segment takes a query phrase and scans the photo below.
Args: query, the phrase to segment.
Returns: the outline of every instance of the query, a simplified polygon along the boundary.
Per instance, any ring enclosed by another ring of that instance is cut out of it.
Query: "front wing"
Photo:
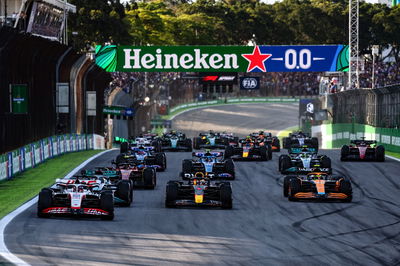
[[[110,213],[106,211],[99,208],[85,208],[73,209],[69,207],[51,207],[41,211],[41,213],[45,214],[65,216],[73,215],[73,216],[77,215],[78,216],[105,216],[110,215]]]

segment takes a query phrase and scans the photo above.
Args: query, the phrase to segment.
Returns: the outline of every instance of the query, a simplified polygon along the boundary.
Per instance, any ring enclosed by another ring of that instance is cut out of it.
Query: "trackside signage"
[[[298,72],[347,71],[348,67],[348,51],[347,46],[339,45],[278,46],[168,46],[121,46],[109,45],[109,46],[96,46],[96,64],[107,71],[112,72],[116,71],[127,72],[236,72]]]

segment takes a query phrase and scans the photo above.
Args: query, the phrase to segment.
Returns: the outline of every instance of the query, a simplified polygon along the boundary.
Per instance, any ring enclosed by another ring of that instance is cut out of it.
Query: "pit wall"
[[[312,126],[312,136],[318,137],[323,149],[340,148],[342,145],[350,143],[350,140],[358,139],[364,137],[369,140],[376,140],[380,144],[384,145],[385,149],[392,152],[400,152],[400,129],[390,128],[380,128],[362,124],[352,123],[343,123],[341,124],[324,124],[317,126]]]
[[[73,134],[68,134],[64,135],[54,136],[47,138],[45,138],[12,151],[5,154],[0,155],[0,180],[9,179],[21,172],[34,167],[44,162],[48,159],[53,158],[66,153],[86,150],[99,149],[104,149],[104,138],[98,135],[92,134],[85,134],[81,135]]]

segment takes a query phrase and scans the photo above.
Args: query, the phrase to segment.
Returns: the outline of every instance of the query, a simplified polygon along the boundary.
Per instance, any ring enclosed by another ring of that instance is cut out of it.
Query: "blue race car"
[[[208,151],[204,152],[192,152],[192,159],[187,159],[183,160],[182,165],[182,171],[181,175],[183,179],[189,179],[193,177],[196,173],[200,172],[205,173],[206,176],[211,179],[228,179],[232,180],[235,179],[235,167],[232,159],[223,160],[223,152],[213,152]]]

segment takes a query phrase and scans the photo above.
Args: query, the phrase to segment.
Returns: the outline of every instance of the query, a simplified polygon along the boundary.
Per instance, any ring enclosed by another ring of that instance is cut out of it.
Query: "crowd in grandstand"
[[[322,85],[324,93],[336,93],[345,89],[345,85],[335,77],[331,78],[326,78],[323,73],[309,72],[274,72],[261,75],[261,89],[264,89],[264,96],[287,96],[310,95],[318,95],[321,91]],[[168,72],[134,72],[128,73],[120,72],[112,73],[113,82],[111,82],[110,90],[118,86],[124,89],[125,92],[130,93],[134,83],[138,81],[140,87],[144,86],[147,79],[147,85],[152,84],[156,86],[170,82],[177,79],[184,83],[195,83],[195,81],[187,79],[184,80],[180,79],[182,73]],[[372,88],[372,71],[374,68],[375,76],[375,88],[383,87],[388,85],[400,83],[400,66],[394,62],[386,63],[376,62],[373,67],[371,62],[366,61],[360,74],[360,88]],[[260,92],[245,92],[254,96]],[[200,85],[198,90],[201,91]]]

